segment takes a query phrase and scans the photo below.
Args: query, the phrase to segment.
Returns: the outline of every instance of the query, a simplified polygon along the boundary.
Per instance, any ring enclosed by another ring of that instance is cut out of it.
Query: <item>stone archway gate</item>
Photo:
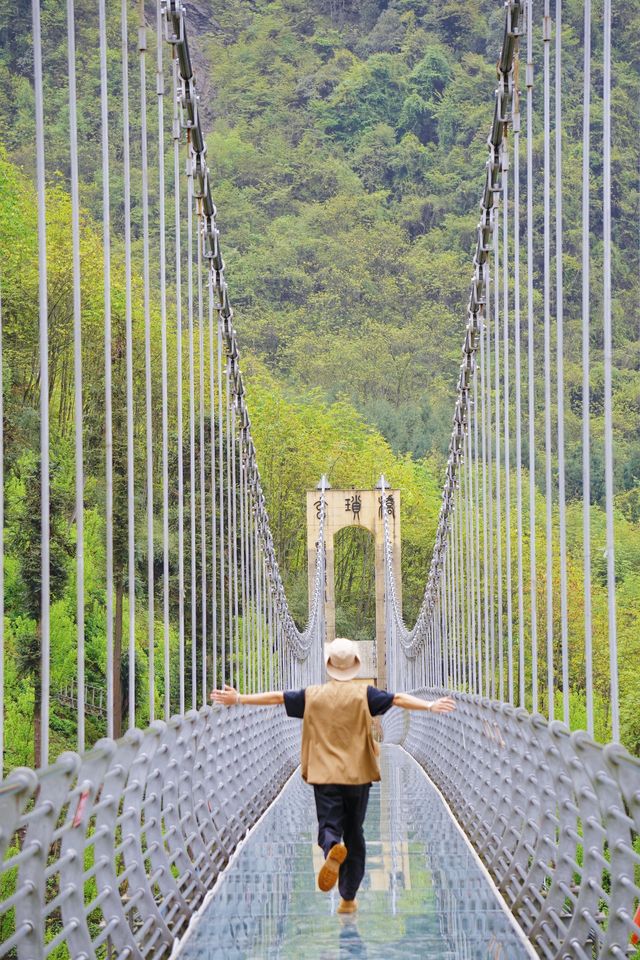
[[[384,495],[380,485],[375,489],[331,489],[325,482],[324,495],[321,488],[307,492],[307,533],[309,594],[312,598],[315,574],[316,546],[319,534],[322,495],[325,501],[325,618],[327,643],[335,639],[335,596],[334,549],[335,535],[344,528],[360,527],[373,533],[375,547],[376,631],[374,657],[363,657],[366,677],[384,689],[387,681],[384,606],[385,577],[384,570],[384,535],[383,510],[386,510],[392,544],[396,591],[400,590],[401,576],[400,491],[386,488]],[[372,660],[373,664],[367,672],[366,664]],[[401,605],[402,599],[400,592],[397,599]]]

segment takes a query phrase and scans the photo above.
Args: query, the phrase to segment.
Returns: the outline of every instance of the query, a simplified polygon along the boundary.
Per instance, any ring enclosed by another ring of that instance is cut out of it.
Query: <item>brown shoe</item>
[[[342,914],[352,914],[356,912],[358,908],[357,901],[355,900],[346,900],[341,897],[340,903],[337,909],[337,913]]]
[[[320,870],[318,876],[318,886],[321,891],[327,892],[333,888],[338,878],[340,865],[343,863],[347,856],[347,849],[341,842],[333,846],[328,853],[324,864]]]

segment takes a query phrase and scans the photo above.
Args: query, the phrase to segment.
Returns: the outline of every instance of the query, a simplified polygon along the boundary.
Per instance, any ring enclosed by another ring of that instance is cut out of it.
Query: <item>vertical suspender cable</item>
[[[440,605],[440,625],[442,641],[442,685],[444,689],[450,689],[448,654],[449,654],[447,625],[446,618],[446,576],[447,554],[446,554],[442,565],[439,585]],[[420,686],[424,685],[424,677],[420,676]],[[422,665],[424,667],[424,659]]]
[[[249,466],[248,449],[245,445],[244,472],[244,522],[245,526],[244,541],[244,576],[245,588],[243,604],[243,624],[246,618],[245,643],[245,651],[244,655],[245,665],[244,681],[246,690],[249,691],[250,675],[250,651],[251,629],[251,605],[250,582],[249,576],[250,572],[250,508],[248,486],[249,488]]]
[[[202,704],[207,705],[207,587],[207,542],[206,519],[206,481],[205,458],[205,366],[206,362],[204,346],[204,315],[202,243],[198,232],[197,250],[198,292],[199,371],[199,467],[200,513],[201,563],[201,644]]]
[[[467,644],[464,639],[467,635],[466,620],[466,598],[465,593],[466,581],[465,558],[463,546],[463,516],[462,469],[460,475],[460,483],[458,495],[459,504],[458,517],[458,574],[456,581],[459,594],[460,626],[460,649],[462,673],[462,680],[464,687],[467,691],[470,689],[469,684],[467,665]]]
[[[163,706],[164,720],[168,721],[170,714],[170,653],[169,610],[170,592],[169,569],[169,519],[168,414],[168,367],[166,265],[166,242],[164,128],[164,85],[163,42],[161,12],[161,0],[157,0],[156,13],[157,48],[156,73],[156,90],[158,101],[158,168],[159,262],[161,326],[162,434],[162,490],[163,558],[163,671],[164,677]]]
[[[503,391],[504,432],[505,520],[505,564],[506,586],[507,642],[508,701],[514,703],[513,627],[512,594],[511,512],[510,467],[510,380],[509,359],[510,349],[509,326],[509,198],[508,185],[509,155],[505,131],[501,154],[502,180],[503,244],[502,255],[503,277]],[[509,79],[512,83],[512,74]]]
[[[74,365],[75,514],[76,518],[76,628],[77,650],[77,746],[79,753],[85,750],[85,661],[84,628],[84,494],[82,353],[79,189],[78,156],[75,19],[74,0],[67,0],[67,43],[69,90],[69,125],[72,216],[73,317]],[[0,422],[2,417],[0,394]],[[2,764],[0,746],[0,774]]]
[[[456,573],[456,544],[454,519],[455,515],[455,505],[449,517],[448,542],[448,551],[450,559],[449,574],[449,610],[452,638],[452,670],[454,678],[454,689],[460,689],[460,679],[458,655],[457,607],[456,595],[454,585]]]
[[[189,148],[187,159],[188,170],[187,187],[187,249],[188,265],[187,269],[188,303],[188,357],[189,371],[188,375],[189,393],[188,401],[189,413],[189,504],[190,538],[191,654],[191,698],[192,710],[197,708],[197,643],[198,639],[197,624],[196,503],[195,462],[195,384],[193,292],[193,159]]]
[[[493,235],[494,269],[494,339],[495,361],[495,446],[496,520],[497,588],[498,668],[499,674],[498,691],[500,700],[504,702],[504,678],[503,661],[504,657],[503,640],[503,589],[502,564],[501,460],[500,451],[500,350],[499,339],[500,317],[499,279],[500,269],[499,231],[497,218],[498,208],[494,206],[495,214]]]
[[[262,581],[261,573],[262,559],[261,529],[257,523],[256,528],[256,550],[255,559],[256,565],[255,569],[256,585],[257,632],[257,689],[261,691],[263,680],[263,647],[262,643],[263,633],[263,621],[262,614],[263,610]]]
[[[254,479],[252,475],[252,483],[250,505],[250,526],[249,530],[250,536],[250,566],[249,573],[250,577],[251,605],[251,683],[252,691],[257,691],[257,624],[258,612],[255,573],[256,565],[256,533],[255,488],[253,484]]]
[[[455,512],[450,516],[449,523],[449,554],[450,558],[449,573],[449,603],[450,619],[452,635],[452,665],[454,680],[454,687],[460,690],[461,680],[460,682],[458,637],[457,616],[457,603],[454,585],[456,570],[456,549],[455,526],[454,522]]]
[[[268,626],[269,648],[269,667],[268,688],[272,691],[274,688],[274,668],[273,645],[272,639],[273,621],[273,594],[271,589],[268,590]],[[270,588],[270,580],[269,578],[268,583]]]
[[[485,322],[483,316],[480,331],[480,376],[482,456],[482,481],[483,577],[484,635],[484,695],[489,697],[490,685],[489,653],[491,640],[489,616],[490,612],[489,593],[491,573],[489,567],[489,546],[491,533],[488,518],[487,496],[488,498],[487,475],[491,471],[487,469],[487,462],[488,450],[486,425],[487,421],[487,387],[485,353]],[[486,290],[487,269],[485,264],[484,270]],[[491,501],[489,503],[489,512],[492,508]],[[493,627],[493,613],[490,626]]]
[[[480,518],[479,507],[480,503],[479,486],[479,475],[480,471],[479,456],[478,401],[478,376],[477,353],[474,359],[473,382],[473,404],[472,408],[474,425],[474,455],[473,468],[475,512],[471,514],[474,518],[475,540],[475,573],[476,595],[476,635],[477,693],[481,694],[483,689],[482,626],[481,576],[480,557]]]
[[[590,168],[591,49],[591,0],[584,0],[584,63],[582,171],[582,459],[583,517],[583,552],[585,680],[587,717],[587,730],[593,737],[594,731],[591,577],[591,531],[590,518],[591,496],[590,441],[590,186],[589,182]]]
[[[40,390],[41,550],[41,716],[41,743],[40,756],[34,758],[34,766],[44,766],[48,763],[49,749],[50,648],[50,544],[49,457],[49,378],[48,355],[48,313],[45,176],[42,55],[40,13],[39,0],[32,0],[34,75],[36,126],[36,157],[38,220],[39,335]]]
[[[225,574],[224,499],[224,436],[222,411],[223,407],[222,362],[222,343],[221,318],[218,314],[217,329],[217,380],[218,402],[218,479],[219,501],[219,569],[220,620],[221,636],[220,642],[221,658],[221,684],[223,688],[227,678],[226,667],[226,657]]]
[[[603,89],[603,354],[604,376],[604,435],[605,459],[606,533],[608,612],[612,740],[618,742],[620,735],[617,643],[615,589],[614,521],[613,512],[613,436],[612,413],[612,361],[611,262],[611,39],[612,17],[611,0],[604,0]]]
[[[556,362],[557,384],[557,432],[559,539],[562,674],[563,702],[563,717],[565,724],[569,725],[569,679],[567,582],[565,476],[564,397],[563,292],[563,221],[562,184],[562,56],[561,52],[562,18],[562,0],[556,0],[555,73],[555,188],[556,288],[556,339],[557,353]]]
[[[143,296],[145,343],[145,419],[147,551],[148,637],[148,678],[149,722],[155,719],[155,648],[154,519],[153,436],[153,406],[151,350],[149,229],[148,153],[146,67],[147,45],[144,0],[138,0],[138,37],[140,85],[141,160],[142,213],[143,267]]]
[[[2,291],[0,282],[0,783],[3,779],[4,759],[4,672],[5,655],[4,632],[5,595],[4,584],[4,388],[3,365],[3,328],[2,305]]]
[[[227,591],[228,613],[228,639],[230,684],[233,686],[235,682],[235,668],[233,652],[234,644],[233,613],[233,572],[232,527],[232,511],[231,507],[232,487],[231,462],[232,453],[231,434],[231,404],[230,367],[231,359],[228,355],[225,365],[225,417],[226,451],[227,536]]]
[[[527,338],[528,360],[528,420],[529,514],[530,608],[532,712],[538,712],[538,668],[536,542],[535,431],[535,373],[534,360],[535,354],[533,300],[533,96],[533,0],[528,0],[527,11],[527,73],[526,77],[527,97]]]
[[[472,592],[473,575],[472,570],[471,542],[472,538],[470,510],[471,512],[469,475],[470,461],[470,431],[467,424],[467,429],[464,440],[464,458],[461,464],[461,494],[463,498],[464,514],[463,533],[464,564],[466,616],[466,634],[467,640],[465,647],[468,651],[468,689],[470,693],[474,691],[475,683],[473,649],[473,641],[475,622],[474,602]]]
[[[236,397],[234,396],[231,406],[232,432],[232,510],[231,519],[233,551],[233,591],[234,613],[235,652],[236,674],[236,685],[240,688],[240,665],[239,615],[238,578],[237,519],[238,482],[237,457],[239,448],[237,435],[236,414]]]
[[[467,434],[467,459],[465,480],[467,511],[467,549],[468,563],[467,567],[468,585],[467,596],[468,594],[470,628],[469,635],[470,664],[471,676],[471,688],[474,692],[478,692],[477,677],[477,659],[475,646],[476,628],[475,595],[474,533],[473,506],[472,467],[472,435],[470,419],[472,414],[470,410]]]
[[[240,600],[242,613],[242,691],[247,692],[247,602],[246,579],[246,531],[245,508],[246,471],[245,448],[244,443],[245,435],[244,428],[241,423],[240,432],[239,457],[239,492],[240,540],[240,566],[241,596]]]
[[[179,620],[179,710],[182,715],[185,710],[185,624],[184,601],[184,478],[183,455],[183,401],[182,378],[182,340],[183,336],[182,321],[181,248],[180,183],[180,121],[178,111],[178,77],[177,62],[174,55],[172,67],[173,84],[174,205],[175,257],[176,317],[176,385],[177,407],[177,455],[178,487],[178,598]]]
[[[550,267],[550,142],[551,138],[550,119],[550,56],[551,22],[549,11],[549,0],[545,0],[543,28],[544,54],[544,220],[544,267],[543,290],[544,318],[544,386],[545,408],[545,483],[546,505],[546,627],[547,647],[546,651],[547,665],[547,706],[549,719],[554,719],[553,619],[552,546],[552,471],[551,459],[552,455],[551,442],[551,360]]]
[[[128,723],[130,729],[135,726],[135,523],[134,452],[133,369],[131,232],[131,174],[130,151],[128,35],[127,0],[121,0],[122,110],[123,130],[124,230],[125,268],[125,346],[126,360],[127,510],[128,560],[127,566],[128,594]]]
[[[513,112],[514,145],[513,162],[513,225],[514,247],[514,331],[516,460],[517,568],[518,628],[518,672],[519,706],[525,707],[524,605],[523,584],[523,527],[522,504],[522,440],[521,421],[522,413],[521,390],[521,320],[520,287],[520,113],[519,60],[516,60],[516,67],[514,71]]]
[[[496,619],[495,586],[494,543],[495,528],[494,523],[494,515],[492,438],[493,428],[491,392],[491,279],[488,258],[484,267],[484,283],[486,299],[483,356],[486,369],[484,376],[484,391],[486,398],[486,421],[488,496],[489,520],[488,549],[489,557],[489,607],[490,629],[489,633],[490,653],[490,683],[487,687],[487,696],[495,698],[496,690],[495,654],[496,650],[495,623]],[[492,217],[495,216],[495,207],[492,211]]]
[[[449,553],[447,551],[441,576],[440,584],[443,644],[443,687],[447,690],[452,689],[452,683],[450,663],[450,642],[448,626],[447,589],[447,579],[448,575],[447,570],[449,562]]]
[[[104,349],[105,371],[105,469],[106,491],[105,516],[106,534],[106,639],[107,735],[111,737],[114,732],[114,674],[113,651],[113,447],[112,424],[112,359],[111,326],[111,290],[110,192],[109,175],[108,99],[107,72],[107,36],[105,0],[99,0],[100,64],[100,81],[102,153],[104,293]]]
[[[266,559],[263,552],[262,565],[263,602],[264,616],[264,627],[267,643],[264,653],[264,669],[262,682],[266,687],[269,681],[270,661],[269,622],[269,600],[268,583]]]
[[[212,593],[211,597],[212,613],[212,684],[214,688],[218,686],[217,621],[217,568],[218,560],[216,507],[217,503],[216,486],[216,468],[215,389],[214,310],[213,274],[209,272],[208,282],[209,332],[209,401],[210,435],[211,502],[211,530],[212,550],[211,573]]]
[[[454,584],[456,591],[456,599],[458,631],[458,677],[463,690],[467,688],[467,674],[465,658],[464,629],[464,617],[462,603],[462,587],[463,577],[460,533],[462,525],[462,514],[460,504],[460,490],[458,486],[458,508],[454,516],[454,524],[456,547],[456,573]]]
[[[245,491],[246,552],[246,566],[245,575],[247,584],[246,588],[247,596],[247,646],[246,651],[248,683],[247,690],[253,693],[253,668],[252,664],[253,636],[253,610],[252,567],[252,546],[253,542],[252,525],[252,505],[250,488],[251,478],[250,457],[249,446],[247,449]]]

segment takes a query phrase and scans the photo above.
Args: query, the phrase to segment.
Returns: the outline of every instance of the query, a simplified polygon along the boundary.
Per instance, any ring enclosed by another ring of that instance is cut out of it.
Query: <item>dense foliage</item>
[[[214,10],[189,8],[201,32],[194,44],[205,111],[224,249],[249,381],[251,415],[276,543],[294,612],[302,622],[306,606],[304,494],[327,471],[334,486],[372,486],[382,471],[403,493],[403,562],[405,609],[409,621],[418,608],[435,526],[466,300],[503,10],[488,0],[390,0],[229,1]],[[37,504],[39,398],[36,215],[33,185],[33,104],[28,8],[1,3],[0,115],[6,152],[0,156],[0,245],[4,338],[6,518],[7,765],[32,761],[38,671]],[[624,740],[632,749],[640,747],[637,664],[640,584],[640,357],[636,330],[640,289],[637,259],[637,121],[639,4],[635,1],[614,35],[614,407],[618,608]],[[47,132],[53,529],[52,683],[58,689],[75,670],[73,399],[71,339],[72,293],[66,86],[66,27],[58,4],[43,3]],[[83,224],[81,257],[85,380],[87,653],[88,679],[100,686],[105,675],[102,266],[97,30],[94,8],[80,0],[78,9],[79,65],[89,79],[79,90]],[[565,5],[565,235],[570,620],[572,722],[584,724],[579,327],[581,106],[581,3]],[[592,161],[593,323],[592,329],[594,632],[598,736],[608,737],[608,680],[602,462],[601,165],[594,145]],[[121,235],[123,186],[120,112],[112,109],[111,182],[114,248],[113,297],[116,464],[124,451],[124,280]],[[361,595],[371,590],[371,563],[346,539],[337,552],[340,631],[359,637],[372,618]],[[133,290],[138,542],[144,538],[144,370],[141,280],[136,276]],[[116,470],[116,638],[127,632],[125,484],[123,468]],[[136,622],[140,724],[146,721],[147,615],[140,602]],[[116,4],[110,4],[110,95],[113,108],[121,91]],[[53,715],[55,749],[73,743],[73,717],[58,704]],[[544,611],[544,507],[540,493],[537,514],[539,612]],[[133,182],[134,257],[140,274],[140,180]],[[535,249],[537,356],[541,357],[541,247]],[[600,76],[594,72],[593,144],[601,134]],[[159,307],[155,289],[152,306],[154,370],[159,370]],[[535,164],[541,170],[540,85],[536,76]],[[536,371],[539,454],[544,437],[541,364]],[[155,154],[151,150],[152,241],[157,230]],[[559,621],[559,574],[556,550],[554,588]],[[137,574],[144,581],[146,559],[140,545]],[[157,658],[162,659],[162,628],[156,624]],[[90,738],[102,733],[101,721],[90,720]],[[535,194],[534,218],[541,222],[541,195]],[[137,129],[138,105],[132,96],[132,129]],[[175,378],[171,376],[170,407],[175,414]],[[135,171],[140,160],[137,140],[131,147]],[[154,406],[159,406],[160,379],[154,378]],[[174,606],[177,571],[171,567]],[[178,657],[172,628],[171,657]],[[126,677],[126,652],[118,668]],[[154,419],[156,449],[161,425]],[[162,569],[158,535],[156,567]]]

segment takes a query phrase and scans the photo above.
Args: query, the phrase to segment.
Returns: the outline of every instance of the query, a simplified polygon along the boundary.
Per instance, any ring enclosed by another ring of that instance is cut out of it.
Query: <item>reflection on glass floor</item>
[[[413,761],[398,746],[383,747],[381,784],[373,786],[365,828],[367,840],[367,873],[358,897],[359,909],[356,919],[337,916],[338,890],[322,895],[315,886],[322,855],[316,845],[316,822],[312,790],[296,774],[253,833],[222,880],[179,955],[182,960],[276,960],[330,960],[415,958],[421,960],[516,960],[532,956],[519,937],[435,790]]]

